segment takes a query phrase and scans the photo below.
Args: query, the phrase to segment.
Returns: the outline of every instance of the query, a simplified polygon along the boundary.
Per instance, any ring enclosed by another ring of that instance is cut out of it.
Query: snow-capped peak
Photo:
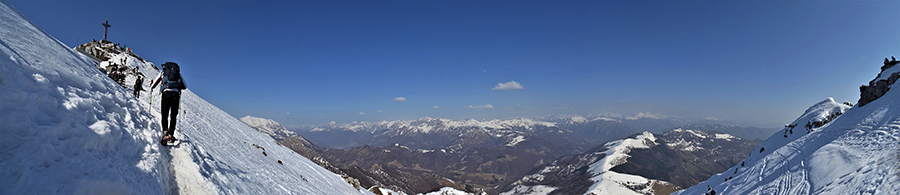
[[[653,189],[654,183],[667,183],[667,182],[644,178],[640,176],[609,171],[614,167],[626,163],[626,159],[631,156],[627,154],[634,148],[650,148],[658,145],[656,137],[651,133],[646,131],[633,137],[609,142],[604,145],[608,150],[598,152],[607,154],[602,159],[598,160],[589,166],[589,172],[593,175],[590,180],[594,182],[592,186],[590,186],[585,194],[629,194],[652,193]]]
[[[246,116],[239,119],[239,120],[260,132],[265,133],[277,140],[285,139],[287,137],[292,136],[297,134],[295,132],[289,131],[279,123],[273,120],[269,119],[261,118],[250,116]]]
[[[599,153],[605,153],[606,157],[598,161],[591,166],[590,172],[596,175],[609,171],[612,168],[618,165],[625,163],[625,159],[629,157],[628,153],[634,148],[649,148],[658,145],[656,141],[657,138],[651,133],[646,131],[632,138],[627,138],[606,143],[604,146],[608,148],[607,150]]]

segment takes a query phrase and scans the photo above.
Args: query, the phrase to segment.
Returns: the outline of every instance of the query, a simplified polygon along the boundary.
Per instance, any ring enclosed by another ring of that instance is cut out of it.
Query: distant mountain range
[[[690,120],[678,117],[646,113],[640,113],[632,115],[604,114],[584,115],[567,115],[543,117],[479,120],[472,119],[464,120],[456,120],[424,117],[416,120],[405,121],[359,122],[344,124],[333,123],[319,126],[293,126],[288,128],[324,148],[348,149],[365,145],[378,146],[386,146],[398,143],[416,149],[449,149],[454,150],[460,146],[460,138],[480,134],[488,135],[492,141],[490,144],[499,145],[513,144],[519,140],[524,141],[535,135],[562,137],[578,147],[590,147],[608,141],[645,131],[656,133],[680,127],[684,128],[707,129],[736,135],[745,139],[764,139],[779,129],[772,128],[745,127],[730,125],[720,125],[713,123],[722,121],[704,119]]]
[[[900,61],[886,61],[881,73],[867,86],[861,87],[860,105],[835,102],[831,97],[812,106],[798,118],[780,130],[715,124],[710,121],[693,121],[675,117],[644,113],[628,116],[605,114],[482,120],[457,120],[426,118],[409,121],[360,122],[299,128],[291,128],[301,135],[311,137],[309,141],[293,135],[280,143],[343,175],[355,178],[365,187],[375,186],[411,194],[436,190],[448,186],[470,192],[511,195],[528,194],[755,194],[895,194],[900,188],[897,151],[900,134],[900,114],[893,104],[900,94],[888,90],[900,76]]]
[[[411,121],[386,121],[374,123],[361,122],[310,127],[296,133],[304,136],[289,136],[279,142],[332,171],[358,179],[364,187],[378,186],[412,194],[422,193],[449,186],[462,190],[495,194],[507,191],[519,186],[528,186],[520,180],[532,173],[535,169],[552,163],[567,162],[566,158],[593,153],[603,148],[608,141],[616,142],[633,135],[655,135],[651,132],[638,130],[659,126],[684,127],[739,132],[751,135],[759,132],[748,131],[756,128],[707,124],[689,125],[685,119],[644,113],[630,116],[609,115],[565,116],[484,120],[453,120],[426,117]],[[691,158],[709,158],[691,152],[713,155],[726,150],[736,154],[747,154],[755,143],[724,133],[712,133],[693,129],[685,130],[678,129],[664,133],[653,145],[651,152],[633,150],[635,161],[648,164],[626,163],[612,168],[623,174],[644,174],[648,178],[652,178],[671,192],[691,185],[724,169],[719,166],[710,166],[706,164],[683,164]],[[662,161],[644,161],[647,156],[660,155],[657,150],[668,151],[685,151]],[[255,123],[262,131],[277,139],[286,134],[273,131],[278,125]],[[690,171],[668,173],[656,171],[652,168],[661,165],[668,168],[691,167]],[[589,165],[602,158],[594,155],[571,163]],[[694,132],[698,135],[706,135],[708,139],[691,137],[676,132]],[[571,192],[582,190],[558,185],[559,192]],[[713,160],[731,166],[724,158],[710,158]],[[716,135],[729,138],[715,142]],[[588,174],[574,177],[592,177]],[[319,147],[320,143],[331,147]],[[254,118],[245,116],[242,120]],[[717,149],[713,153],[708,148]]]

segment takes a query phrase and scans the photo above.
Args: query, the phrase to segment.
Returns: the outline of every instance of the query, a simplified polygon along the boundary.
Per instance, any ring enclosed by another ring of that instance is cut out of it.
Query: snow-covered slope
[[[361,194],[370,192],[353,188],[339,176],[328,171],[288,149],[278,145],[269,137],[250,128],[188,90],[183,93],[176,136],[182,140],[176,147],[161,147],[157,141],[160,134],[158,89],[147,90],[138,100],[131,94],[131,90],[122,88],[97,69],[90,58],[69,48],[38,28],[7,4],[0,3],[0,119],[0,185],[0,194],[309,194]],[[110,60],[120,60],[125,57],[127,66],[138,67],[144,75],[155,75],[159,72],[151,64],[120,53]],[[190,71],[191,64],[183,64],[182,71]],[[134,77],[129,77],[127,83],[133,83]]]
[[[33,25],[5,3],[0,3],[0,78],[0,150],[0,194],[38,194],[81,193],[96,194],[100,190],[115,194],[137,193],[142,194],[163,194],[171,181],[170,173],[164,164],[169,160],[154,143],[156,134],[147,130],[152,119],[149,113],[141,104],[105,75],[98,71],[91,60],[75,52]]]
[[[605,146],[609,148],[607,151],[603,151],[606,155],[605,157],[591,165],[589,171],[594,176],[590,179],[595,182],[588,190],[587,194],[616,194],[620,195],[629,194],[649,194],[653,193],[653,188],[657,185],[667,184],[668,182],[649,179],[640,176],[618,173],[609,170],[614,167],[624,163],[629,156],[627,153],[632,149],[637,148],[649,148],[657,145],[656,139],[652,133],[645,132],[632,139],[625,139],[607,143]]]
[[[668,194],[693,185],[731,167],[735,163],[739,163],[743,156],[752,150],[758,143],[750,142],[729,134],[699,130],[683,129],[678,128],[659,134],[644,132],[619,140],[612,141],[594,148],[583,154],[564,156],[549,163],[536,168],[507,188],[505,194],[528,194],[532,195],[545,194]]]
[[[655,194],[655,190],[664,186],[675,186],[668,182],[646,178],[636,175],[626,174],[610,171],[613,167],[626,163],[630,150],[638,148],[650,148],[658,145],[656,136],[649,132],[644,132],[633,137],[609,142],[603,145],[602,150],[587,154],[580,155],[576,164],[562,164],[558,161],[546,166],[536,174],[530,175],[514,183],[515,187],[512,190],[502,193],[506,195],[539,194],[548,194],[560,188],[558,186],[542,185],[526,185],[530,183],[548,183],[549,177],[554,176],[577,178],[580,174],[564,175],[549,175],[563,173],[579,173],[574,169],[582,169],[581,164],[588,162],[587,171],[583,174],[589,177],[590,183],[585,191],[578,192],[579,185],[562,193],[566,193],[603,194],[614,194],[618,195],[631,194]],[[579,181],[568,181],[566,186]]]
[[[840,104],[829,98],[814,105],[782,131],[774,134],[739,164],[723,173],[713,176],[701,183],[676,194],[706,194],[708,185],[719,194],[897,194],[900,190],[900,121],[900,90],[890,90],[883,96],[862,107]],[[890,75],[900,69],[888,69],[881,75]]]
[[[282,140],[288,137],[296,135],[296,133],[289,131],[279,123],[273,120],[269,119],[261,118],[250,116],[246,116],[239,119],[239,120],[258,131],[266,134],[277,140]]]

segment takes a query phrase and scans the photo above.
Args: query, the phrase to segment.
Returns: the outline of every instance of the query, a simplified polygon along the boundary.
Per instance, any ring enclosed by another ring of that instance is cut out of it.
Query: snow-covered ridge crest
[[[256,130],[269,135],[277,140],[285,139],[287,137],[297,135],[297,134],[293,132],[288,130],[276,121],[269,119],[261,118],[250,116],[246,116],[239,119],[240,120],[252,128],[256,129]]]
[[[610,142],[604,145],[608,150],[600,152],[606,154],[606,156],[590,165],[589,172],[594,176],[590,178],[594,183],[585,194],[637,194],[641,193],[648,194],[652,194],[654,183],[664,184],[668,182],[645,178],[640,176],[614,172],[609,170],[614,167],[625,163],[627,158],[631,156],[627,154],[634,148],[650,148],[658,145],[656,137],[651,133],[646,131],[632,138],[628,138]]]
[[[614,167],[625,163],[632,149],[639,148],[650,148],[658,145],[656,136],[649,132],[642,132],[631,137],[619,140],[609,142],[603,145],[604,150],[582,155],[577,158],[591,164],[585,164],[588,169],[589,179],[592,183],[584,194],[636,194],[654,194],[654,187],[673,184],[668,182],[645,178],[640,176],[615,172],[610,170]],[[514,187],[508,191],[500,194],[509,195],[534,194],[548,194],[559,188],[554,186],[540,185],[528,185],[525,183],[542,183],[546,181],[545,174],[553,174],[558,171],[579,169],[581,166],[566,165],[564,166],[558,165],[555,161],[540,171],[534,174],[526,176],[514,183]],[[546,175],[552,177],[559,175]],[[578,177],[570,175],[569,177]]]
[[[605,172],[618,165],[624,164],[626,159],[631,156],[627,154],[634,148],[650,148],[659,144],[656,142],[657,138],[651,133],[646,131],[637,135],[633,138],[629,138],[613,141],[603,145],[610,149],[598,153],[605,153],[606,157],[594,163],[591,167],[590,172],[596,175]]]

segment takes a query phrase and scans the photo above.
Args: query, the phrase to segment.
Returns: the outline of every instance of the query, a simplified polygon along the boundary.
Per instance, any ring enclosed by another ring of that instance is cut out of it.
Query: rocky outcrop
[[[119,46],[119,44],[114,43],[104,40],[95,40],[82,44],[75,48],[77,51],[95,58],[100,61],[106,61],[110,59],[114,54],[119,54],[123,52],[142,61],[146,62],[146,60],[135,54],[129,49],[124,47]]]
[[[860,98],[857,104],[861,107],[883,96],[886,92],[890,90],[890,86],[894,84],[900,77],[900,72],[892,72],[888,78],[879,80],[885,72],[884,71],[891,68],[899,63],[900,61],[895,60],[888,61],[886,57],[884,65],[881,67],[881,71],[876,78],[869,82],[869,85],[864,85],[860,86]]]
[[[151,64],[137,55],[129,49],[122,47],[117,44],[102,40],[99,41],[95,40],[90,42],[85,43],[74,48],[77,51],[91,58],[95,62],[95,66],[102,72],[115,81],[124,88],[130,88],[135,82],[126,82],[126,77],[133,77],[129,80],[144,78],[145,76],[134,63],[128,63],[128,58],[137,59],[145,63]],[[158,70],[157,66],[150,66],[152,67]]]

